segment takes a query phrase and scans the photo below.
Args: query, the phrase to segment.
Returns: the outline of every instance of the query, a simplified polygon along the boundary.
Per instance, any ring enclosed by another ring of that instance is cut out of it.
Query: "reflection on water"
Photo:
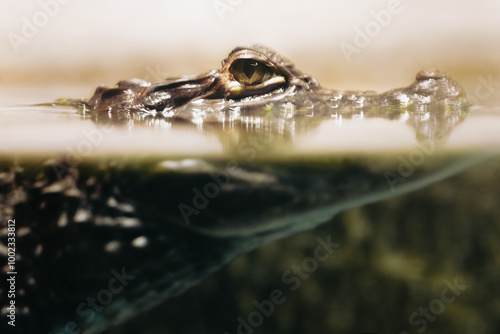
[[[235,48],[222,63],[222,67],[197,76],[167,79],[157,83],[151,83],[140,79],[123,80],[110,88],[100,86],[88,101],[67,101],[66,105],[77,105],[85,116],[89,114],[96,123],[125,123],[130,127],[145,125],[149,128],[168,129],[174,124],[183,123],[195,124],[199,130],[208,127],[210,131],[218,127],[217,133],[236,130],[244,134],[250,132],[275,133],[284,138],[293,138],[303,132],[313,131],[323,121],[333,119],[340,123],[344,120],[354,120],[361,121],[365,118],[380,118],[406,121],[416,129],[418,141],[427,139],[444,143],[451,131],[467,114],[468,101],[465,88],[445,74],[433,69],[426,69],[417,73],[415,81],[411,85],[377,94],[371,91],[340,91],[323,88],[316,79],[299,71],[292,62],[275,51],[260,44]]]

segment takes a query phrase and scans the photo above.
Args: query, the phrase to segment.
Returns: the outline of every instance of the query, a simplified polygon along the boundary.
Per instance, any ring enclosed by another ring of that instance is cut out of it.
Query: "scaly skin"
[[[127,116],[134,113],[151,113],[168,117],[177,117],[192,121],[198,119],[208,121],[219,120],[223,117],[257,116],[268,116],[270,111],[273,117],[280,119],[293,116],[309,115],[330,116],[351,107],[364,111],[371,107],[398,107],[405,106],[422,107],[436,105],[462,106],[468,103],[465,90],[456,82],[443,73],[433,69],[426,69],[417,73],[415,82],[408,87],[391,90],[380,94],[374,92],[346,91],[329,90],[320,86],[316,79],[302,73],[288,60],[273,50],[260,45],[235,48],[222,63],[222,68],[205,74],[177,79],[167,79],[163,82],[153,84],[145,81],[136,79],[119,82],[115,88],[98,87],[92,98],[88,101],[88,107],[98,114],[104,115],[121,114]],[[267,77],[250,84],[238,76],[238,63],[254,61],[264,66],[269,72]]]

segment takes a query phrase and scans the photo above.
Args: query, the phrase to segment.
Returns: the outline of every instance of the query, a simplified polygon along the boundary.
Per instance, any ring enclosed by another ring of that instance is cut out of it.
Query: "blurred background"
[[[221,61],[235,46],[253,43],[263,43],[277,50],[290,59],[303,71],[316,77],[324,86],[340,89],[366,89],[383,90],[408,85],[418,70],[427,67],[435,67],[446,71],[473,91],[481,82],[479,78],[499,80],[498,54],[500,49],[500,24],[498,17],[500,2],[488,0],[471,2],[446,0],[442,1],[379,0],[375,1],[326,1],[202,0],[180,1],[150,0],[141,1],[93,0],[3,0],[0,4],[0,97],[4,103],[33,102],[66,96],[88,98],[99,84],[114,85],[118,80],[136,77],[157,82],[165,77],[196,74],[219,67]],[[482,104],[491,104],[488,98],[482,97]]]

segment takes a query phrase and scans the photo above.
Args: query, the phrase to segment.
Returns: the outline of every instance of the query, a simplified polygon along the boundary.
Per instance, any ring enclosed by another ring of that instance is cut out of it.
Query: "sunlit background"
[[[412,1],[408,0],[346,1],[326,1],[202,0],[180,1],[153,0],[137,1],[97,0],[5,0],[0,3],[0,89],[0,98],[5,102],[39,102],[41,98],[56,98],[62,96],[89,97],[98,84],[114,85],[118,80],[136,77],[157,82],[164,77],[201,73],[220,66],[220,62],[234,46],[259,42],[274,48],[292,60],[301,70],[314,76],[325,86],[340,89],[368,89],[383,90],[409,84],[418,70],[424,67],[436,67],[446,71],[456,78],[468,81],[469,89],[474,89],[478,77],[499,74],[498,58],[500,30],[500,2],[491,0],[467,1]]]

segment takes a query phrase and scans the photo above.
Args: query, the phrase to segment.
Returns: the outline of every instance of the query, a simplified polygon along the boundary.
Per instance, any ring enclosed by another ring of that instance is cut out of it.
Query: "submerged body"
[[[58,334],[71,332],[100,333],[111,326],[120,324],[193,287],[239,255],[271,242],[308,230],[328,221],[341,211],[419,189],[484,161],[484,156],[459,158],[445,156],[430,164],[431,169],[421,168],[404,184],[391,189],[383,175],[389,163],[391,170],[397,170],[397,163],[368,157],[320,157],[314,160],[239,162],[228,177],[228,166],[232,161],[189,160],[190,168],[176,168],[188,162],[175,160],[126,162],[114,159],[96,164],[90,162],[79,164],[58,175],[61,165],[56,161],[47,161],[42,171],[39,164],[21,160],[11,164],[2,163],[2,168],[10,167],[10,171],[1,174],[1,218],[14,220],[17,234],[16,285],[16,328],[20,333],[43,334]],[[211,197],[206,207],[200,208],[197,190],[204,195],[207,184],[221,182],[217,197]],[[6,294],[2,294],[3,319],[8,312]],[[4,267],[0,275],[3,282],[10,276]],[[10,328],[4,320],[0,325],[3,331]],[[0,231],[5,237],[7,227]],[[1,258],[6,261],[6,252]]]

